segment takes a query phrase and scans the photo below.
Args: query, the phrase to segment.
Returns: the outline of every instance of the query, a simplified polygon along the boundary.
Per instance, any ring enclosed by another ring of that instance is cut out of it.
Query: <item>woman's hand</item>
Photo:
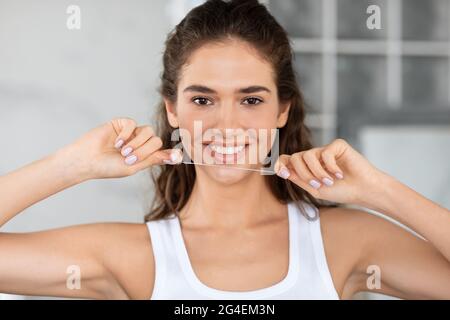
[[[149,126],[138,126],[134,120],[127,118],[117,118],[91,130],[74,142],[59,152],[65,152],[65,159],[69,159],[70,163],[68,167],[72,168],[76,167],[79,172],[86,176],[86,179],[111,178],[130,176],[143,169],[156,164],[175,164],[181,160],[181,154],[175,149],[160,150],[162,146],[162,141],[159,137],[154,135],[153,129]]]
[[[275,166],[275,170],[280,177],[288,179],[309,193],[316,198],[334,202],[367,205],[367,198],[371,196],[374,201],[382,197],[383,183],[388,176],[368,162],[361,154],[356,151],[343,139],[337,139],[328,145],[289,155],[281,155]]]

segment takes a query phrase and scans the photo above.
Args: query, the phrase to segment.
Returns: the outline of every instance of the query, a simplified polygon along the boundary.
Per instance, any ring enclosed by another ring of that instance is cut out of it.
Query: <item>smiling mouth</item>
[[[209,149],[208,151],[217,164],[221,164],[236,163],[238,159],[239,159],[244,155],[247,148],[249,144],[248,143],[230,146],[214,143],[206,143],[203,145],[205,149]]]
[[[244,149],[246,145],[232,146],[227,146],[229,147],[211,144],[208,146],[210,147],[212,151],[221,155],[231,155],[236,154],[240,152]]]

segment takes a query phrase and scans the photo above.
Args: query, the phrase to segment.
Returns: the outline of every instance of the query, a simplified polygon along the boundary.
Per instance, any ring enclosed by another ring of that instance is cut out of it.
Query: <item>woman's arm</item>
[[[341,227],[327,233],[333,233],[333,239],[344,239],[350,249],[358,253],[349,275],[344,274],[348,281],[340,287],[351,286],[347,291],[355,291],[367,289],[366,283],[367,275],[366,270],[369,265],[379,266],[384,286],[381,292],[408,298],[450,298],[450,211],[434,203],[373,166],[369,162],[342,139],[338,139],[328,145],[291,155],[283,155],[277,164],[278,172],[285,168],[290,172],[290,176],[284,176],[317,198],[341,203],[354,204],[381,212],[404,224],[423,236],[426,240],[421,239],[384,219],[353,210],[353,214],[342,220]],[[309,182],[314,179],[323,183],[326,177],[333,182],[314,188]],[[329,223],[334,228],[338,223]]]
[[[151,243],[145,224],[111,223],[95,223],[97,224],[80,225],[44,231],[27,233],[0,233],[0,292],[14,294],[96,299],[148,299],[152,291],[154,275],[152,250]]]
[[[350,298],[357,292],[363,291],[381,293],[406,299],[450,299],[450,265],[447,260],[431,242],[422,239],[401,227],[383,218],[358,209],[342,208],[328,208],[321,210],[321,226],[327,258],[336,288],[342,298]]]
[[[370,264],[379,267],[380,274],[381,288],[368,288],[366,281],[359,283],[359,290],[380,292],[386,294],[408,299],[450,299],[450,211],[434,203],[392,177],[385,176],[384,181],[372,195],[368,195],[362,205],[382,213],[406,225],[426,239],[426,241],[401,228],[383,219],[366,214],[361,220],[360,230],[365,233],[365,239],[362,256],[359,262],[359,270],[366,269]]]
[[[137,284],[131,275],[127,277],[130,272],[138,272],[135,268],[145,262],[151,272],[151,253],[148,236],[145,225],[129,226],[125,224],[93,224],[25,234],[15,233],[0,233],[0,292],[34,295],[48,295],[93,298],[142,297],[142,285]],[[71,186],[89,179],[129,176],[149,166],[170,158],[170,153],[165,150],[160,150],[161,140],[154,135],[150,127],[136,127],[134,121],[127,119],[116,119],[90,131],[74,143],[59,150],[55,153],[4,176],[0,177],[0,226],[31,205]],[[72,289],[67,280],[76,280],[78,267],[81,274],[81,289]],[[136,156],[138,160],[133,163],[126,163],[125,157]],[[132,152],[125,156],[122,150],[132,147]],[[114,144],[122,139],[123,143]],[[125,278],[131,279],[125,282]]]
[[[387,215],[409,227],[429,241],[448,261],[450,268],[450,210],[446,209],[431,201],[399,181],[392,177],[385,175],[383,181],[378,189],[378,196],[368,195],[365,200],[360,204],[365,207],[380,212]]]
[[[114,283],[114,279],[101,264],[101,257],[92,243],[104,243],[104,235],[95,231],[99,226],[79,226],[69,228],[23,234],[15,233],[0,233],[0,292],[19,294],[93,298],[99,298],[106,295],[108,291],[113,295],[125,294],[117,290],[111,290]],[[80,166],[73,163],[73,157],[70,147],[55,153],[8,174],[0,178],[0,220],[2,225],[26,208],[58,192],[83,181],[87,179],[87,172]],[[76,285],[78,274],[82,277],[81,288],[71,287],[69,277],[73,271],[73,279]]]
[[[0,176],[0,226],[1,226],[28,207],[56,193],[89,179],[88,170],[82,162],[76,163],[77,155],[73,154],[77,152],[69,146],[54,153],[3,176]]]
[[[170,150],[160,150],[162,143],[161,139],[153,134],[153,129],[149,126],[138,127],[134,120],[126,118],[117,118],[89,131],[73,143],[62,148],[53,154],[6,175],[0,177],[0,226],[31,205],[52,195],[64,189],[89,179],[114,178],[129,176],[143,169],[155,164],[163,164],[163,160],[170,160]],[[125,154],[124,150],[131,150]]]

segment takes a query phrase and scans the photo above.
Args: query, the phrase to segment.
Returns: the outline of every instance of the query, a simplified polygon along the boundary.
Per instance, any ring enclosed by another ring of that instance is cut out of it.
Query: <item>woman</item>
[[[403,298],[450,298],[450,212],[425,198],[374,166],[341,138],[327,145],[313,148],[304,120],[304,106],[292,66],[292,54],[287,34],[262,5],[255,1],[230,1],[211,0],[191,11],[168,37],[164,54],[159,127],[156,132],[148,126],[139,126],[129,118],[117,118],[90,131],[76,141],[43,158],[0,178],[0,221],[2,225],[26,208],[62,190],[91,179],[124,177],[150,167],[155,170],[155,203],[144,224],[118,223],[99,223],[24,234],[0,233],[0,292],[33,295],[119,299],[349,299],[355,292],[371,290]],[[189,150],[195,142],[183,139],[187,135],[194,136],[194,121],[201,121],[203,132],[212,129],[222,133],[228,129],[243,129],[244,143],[229,145],[229,136],[201,141],[201,153],[212,157],[215,165],[209,166],[197,161],[200,153],[184,152],[196,165],[181,163],[182,159],[172,133],[177,129],[183,130],[182,150]],[[274,169],[277,175],[261,175],[258,171],[262,164],[236,162],[250,153],[250,147],[262,147],[265,142],[246,133],[248,129],[267,130],[278,129],[279,150],[272,149],[270,155],[280,151]],[[422,239],[383,219],[360,210],[346,208],[332,203],[351,204],[379,211],[407,225],[427,240]],[[78,270],[79,285],[71,285],[72,275],[69,270]]]

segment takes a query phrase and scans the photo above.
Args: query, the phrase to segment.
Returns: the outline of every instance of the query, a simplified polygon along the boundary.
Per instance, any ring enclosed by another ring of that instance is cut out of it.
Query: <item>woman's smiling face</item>
[[[254,158],[263,149],[266,155],[270,149],[273,129],[284,126],[287,119],[288,110],[287,106],[280,106],[277,93],[275,78],[271,64],[260,56],[254,48],[242,41],[230,39],[225,42],[206,44],[193,52],[181,71],[178,84],[176,105],[171,105],[166,99],[166,107],[170,124],[181,129],[184,150],[194,162],[215,163],[219,166],[197,166],[197,171],[202,169],[208,176],[225,183],[233,183],[247,175],[250,171],[235,170],[228,167],[259,168],[264,157]],[[265,130],[269,139],[261,139],[261,134]],[[202,130],[199,135],[199,124]],[[193,128],[196,122],[197,129]]]

